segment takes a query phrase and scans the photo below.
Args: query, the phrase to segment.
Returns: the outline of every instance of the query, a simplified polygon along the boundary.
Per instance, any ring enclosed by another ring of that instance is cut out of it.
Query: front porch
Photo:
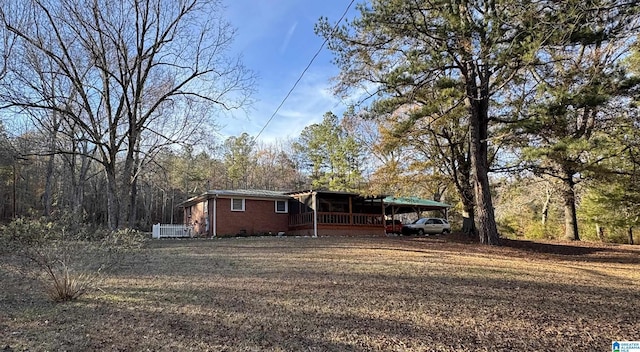
[[[351,236],[360,236],[365,235],[384,236],[384,209],[380,197],[364,197],[357,194],[345,192],[315,191],[303,191],[290,194],[294,199],[290,202],[289,221],[289,234],[293,235],[314,236],[328,236],[332,235]]]

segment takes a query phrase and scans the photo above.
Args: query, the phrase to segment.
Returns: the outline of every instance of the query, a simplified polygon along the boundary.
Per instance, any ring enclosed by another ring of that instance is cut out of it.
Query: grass
[[[0,349],[7,351],[79,351],[96,350],[119,351],[437,351],[608,351],[613,340],[640,340],[640,247],[575,243],[507,241],[505,247],[487,247],[437,236],[425,238],[407,237],[371,238],[253,238],[210,240],[165,240],[151,242],[145,255],[132,258],[125,267],[105,279],[103,289],[69,303],[50,303],[34,282],[23,280],[8,263],[0,261]]]

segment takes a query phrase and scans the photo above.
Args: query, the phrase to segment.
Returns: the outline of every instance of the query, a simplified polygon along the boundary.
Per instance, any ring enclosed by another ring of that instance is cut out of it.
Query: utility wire
[[[269,124],[271,122],[290,96],[304,76],[308,70],[322,50],[327,42],[328,42],[329,38],[325,38],[325,39],[308,64],[302,72],[291,88],[276,109],[254,139],[256,141]],[[345,18],[347,13],[355,1],[356,0],[351,0],[349,4],[340,18],[336,23],[332,29],[331,36],[335,33],[340,23]]]

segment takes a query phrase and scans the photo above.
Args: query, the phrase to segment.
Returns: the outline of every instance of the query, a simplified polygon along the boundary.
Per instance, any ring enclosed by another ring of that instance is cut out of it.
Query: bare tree
[[[103,168],[107,182],[108,214],[109,227],[115,229],[126,225],[135,226],[136,181],[142,168],[164,146],[176,143],[193,143],[209,125],[217,109],[236,109],[247,103],[253,86],[253,76],[239,61],[226,55],[235,32],[222,18],[222,6],[218,0],[147,0],[143,1],[73,0],[26,0],[20,13],[3,3],[0,9],[0,16],[4,29],[18,38],[0,89],[0,99],[5,102],[4,107],[55,112],[82,130],[89,143],[96,146],[97,152],[91,155]],[[39,74],[33,58],[49,62],[51,72],[66,89],[49,94],[30,82]]]

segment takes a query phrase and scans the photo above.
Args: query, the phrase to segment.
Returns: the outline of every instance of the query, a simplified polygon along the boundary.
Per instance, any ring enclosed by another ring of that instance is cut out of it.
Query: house
[[[260,190],[212,190],[187,200],[180,205],[184,210],[184,224],[193,227],[193,231],[196,236],[216,237],[223,236],[272,234],[285,233],[289,235],[312,236],[323,236],[338,235],[342,236],[361,235],[385,236],[385,218],[408,209],[422,210],[445,209],[449,207],[447,204],[416,199],[400,199],[381,196],[365,196],[350,192],[307,190],[291,192],[283,192]]]
[[[282,192],[262,190],[211,190],[199,196],[191,198],[179,205],[184,208],[184,224],[192,226],[195,235],[209,237],[243,235],[274,234],[287,231],[289,218],[288,210],[291,197]]]

